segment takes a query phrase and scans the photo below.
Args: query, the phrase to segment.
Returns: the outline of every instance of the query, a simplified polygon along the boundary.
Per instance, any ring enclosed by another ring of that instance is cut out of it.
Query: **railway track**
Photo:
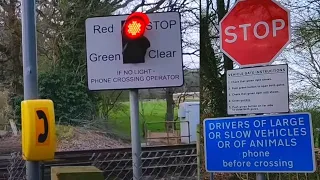
[[[57,152],[53,161],[41,162],[41,169],[43,180],[50,180],[50,169],[54,166],[84,166],[93,165],[102,170],[103,170],[106,179],[132,180],[132,159],[131,148],[118,148],[116,149],[84,150],[80,151],[73,151]],[[189,144],[187,145],[163,146],[142,147],[142,152],[141,156],[142,160],[142,172],[145,177],[156,179],[174,177],[195,178],[197,166],[196,162],[197,159],[196,144]],[[2,154],[0,157],[0,180],[18,180],[23,179],[23,175],[25,174],[25,164],[20,155],[14,158],[15,162],[12,166],[12,160],[10,154]],[[12,173],[10,178],[8,172]],[[8,167],[13,168],[8,170]]]

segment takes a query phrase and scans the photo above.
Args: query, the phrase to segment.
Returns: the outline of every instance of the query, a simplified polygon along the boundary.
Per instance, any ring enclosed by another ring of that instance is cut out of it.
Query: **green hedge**
[[[53,72],[48,72],[39,74],[39,94],[40,98],[45,99],[49,99],[53,100],[54,104],[56,121],[61,123],[65,123],[72,124],[72,120],[71,122],[70,119],[92,119],[92,117],[96,112],[96,102],[98,101],[98,97],[92,93],[88,91],[88,89],[85,81],[76,74],[71,72],[51,71]],[[21,113],[20,104],[23,99],[23,96],[15,96],[12,100],[14,112],[15,116],[20,124],[21,119],[20,117]]]

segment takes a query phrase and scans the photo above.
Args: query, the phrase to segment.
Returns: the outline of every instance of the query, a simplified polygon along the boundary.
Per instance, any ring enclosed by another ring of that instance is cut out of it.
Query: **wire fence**
[[[152,151],[145,151],[141,153],[142,164],[141,168],[142,172],[142,176],[141,180],[147,180],[151,179],[160,180],[193,180],[197,179],[197,159],[196,148],[188,148],[186,149],[177,149],[165,150],[167,149]],[[41,174],[42,180],[50,180],[51,167],[56,166],[94,166],[103,171],[105,180],[129,180],[133,179],[132,166],[132,154],[129,152],[118,150],[120,151],[108,152],[102,152],[98,153],[94,152],[90,153],[81,153],[80,151],[74,154],[70,153],[61,153],[57,155],[53,161],[41,162]],[[26,180],[26,169],[25,162],[22,158],[21,154],[17,152],[11,154],[6,171],[0,178],[8,180]]]
[[[142,172],[143,179],[191,179],[195,179],[196,171],[196,158],[195,153],[191,152],[185,152],[179,151],[177,152],[145,152],[141,154],[142,161],[142,165],[140,168]],[[122,159],[119,161],[114,161],[112,157],[107,157],[107,156],[102,159],[97,156],[94,161],[93,165],[104,171],[105,179],[132,179],[132,161],[130,157],[129,153],[120,155],[122,156],[117,159]]]
[[[185,147],[181,146],[151,147],[147,150],[143,150],[141,154],[142,164],[140,168],[142,171],[142,176],[141,180],[155,179],[156,180],[178,180],[182,179],[189,180],[197,179],[232,180],[251,180],[256,179],[256,174],[252,173],[218,173],[212,174],[211,179],[209,173],[206,172],[205,168],[204,149],[202,131],[201,126],[198,129],[198,135],[197,146],[193,146]],[[98,150],[93,151],[61,152],[57,153],[54,161],[41,162],[41,174],[42,180],[50,180],[51,167],[56,166],[94,166],[103,171],[106,180],[129,180],[133,179],[132,166],[132,156],[130,148],[121,148],[108,151]],[[25,162],[19,152],[15,152],[5,159],[0,161],[0,180],[26,180],[26,171]],[[266,180],[320,180],[320,168],[318,167],[316,173],[270,173],[266,174]],[[318,163],[320,160],[320,153],[318,149],[316,149],[316,159]],[[6,169],[2,168],[5,163]]]
[[[24,160],[22,158],[21,154],[17,152],[18,153],[14,152],[16,153],[11,153],[10,159],[9,160],[9,164],[7,168],[7,173],[4,173],[3,176],[6,180],[6,178],[9,180],[25,180],[26,178],[26,164]]]

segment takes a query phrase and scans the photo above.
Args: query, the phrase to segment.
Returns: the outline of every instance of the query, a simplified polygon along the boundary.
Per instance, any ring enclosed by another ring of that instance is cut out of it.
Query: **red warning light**
[[[139,38],[144,35],[146,27],[149,23],[150,22],[148,17],[146,14],[139,12],[135,12],[128,17],[125,23],[123,28],[125,36],[129,39],[131,39],[131,40]]]

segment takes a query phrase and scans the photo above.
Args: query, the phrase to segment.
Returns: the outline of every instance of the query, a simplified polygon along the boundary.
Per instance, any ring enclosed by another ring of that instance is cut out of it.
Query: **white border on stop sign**
[[[291,42],[291,17],[290,10],[285,7],[279,2],[275,0],[270,0],[286,11],[288,14],[288,25],[289,37],[287,42],[286,43],[271,60],[267,63],[252,64],[244,65],[240,65],[230,54],[223,50],[222,45],[222,33],[221,24],[223,21],[230,13],[236,6],[239,2],[247,1],[245,0],[238,0],[221,20],[219,23],[219,27],[220,45],[220,50],[226,55],[236,64],[241,68],[251,67],[262,66],[271,65],[275,60]],[[264,1],[262,0],[261,0],[259,1]]]

